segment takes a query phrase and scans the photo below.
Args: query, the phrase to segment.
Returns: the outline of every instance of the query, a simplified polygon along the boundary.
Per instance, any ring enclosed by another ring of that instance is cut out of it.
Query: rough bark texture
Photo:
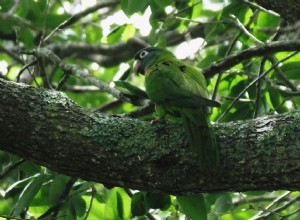
[[[10,82],[0,79],[0,149],[19,155],[58,172],[92,181],[100,182],[110,186],[121,186],[136,189],[167,192],[173,194],[180,194],[192,192],[240,191],[257,190],[300,189],[300,112],[294,112],[283,115],[275,115],[248,121],[225,123],[215,125],[218,144],[221,152],[222,166],[217,173],[203,173],[197,165],[197,161],[190,152],[189,147],[186,143],[182,127],[176,124],[154,125],[135,119],[109,116],[101,114],[90,113],[78,106],[62,93],[50,90],[44,90],[21,84]]]
[[[257,3],[262,6],[270,10],[272,10],[278,13],[284,19],[289,23],[294,23],[299,20],[300,20],[300,0],[275,0],[277,1],[271,0],[256,0]]]

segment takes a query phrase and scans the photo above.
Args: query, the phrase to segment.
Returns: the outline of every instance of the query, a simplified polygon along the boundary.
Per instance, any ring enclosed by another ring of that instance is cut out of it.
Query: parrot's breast
[[[145,77],[145,86],[147,93],[149,97],[154,103],[161,104],[165,102],[167,97],[166,96],[166,87],[162,74],[158,71],[147,71]]]

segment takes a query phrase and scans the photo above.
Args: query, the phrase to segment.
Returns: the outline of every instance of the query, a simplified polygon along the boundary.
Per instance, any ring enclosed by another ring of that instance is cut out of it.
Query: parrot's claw
[[[165,120],[157,118],[157,119],[150,120],[152,121],[150,123],[151,125],[156,124],[164,124],[167,122]]]

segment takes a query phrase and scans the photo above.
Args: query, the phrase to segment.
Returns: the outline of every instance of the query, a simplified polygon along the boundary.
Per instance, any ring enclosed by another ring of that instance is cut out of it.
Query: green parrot
[[[181,117],[192,150],[198,157],[201,168],[214,169],[218,166],[219,162],[218,150],[215,137],[214,131],[209,119],[208,111],[208,107],[218,107],[221,103],[208,99],[208,94],[206,81],[202,73],[197,69],[187,65],[175,57],[173,53],[165,49],[154,47],[148,47],[137,52],[135,56],[134,72],[145,75],[145,88],[150,100],[155,104],[157,116],[162,119],[168,114],[177,117]]]

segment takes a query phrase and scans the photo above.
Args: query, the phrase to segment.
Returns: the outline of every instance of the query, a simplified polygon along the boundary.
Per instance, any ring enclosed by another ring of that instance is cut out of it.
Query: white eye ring
[[[148,53],[147,51],[143,51],[140,53],[140,57],[141,59],[145,57]]]

